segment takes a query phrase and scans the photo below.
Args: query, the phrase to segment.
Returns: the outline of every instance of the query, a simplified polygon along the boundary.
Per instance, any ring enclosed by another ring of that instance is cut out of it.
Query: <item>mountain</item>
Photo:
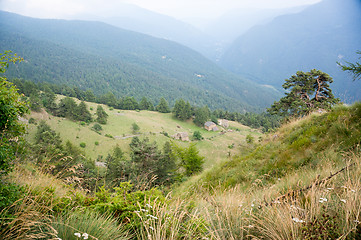
[[[81,16],[73,16],[73,18],[78,18],[82,20],[88,20],[99,21],[110,24],[123,29],[129,30],[164,39],[174,41],[191,48],[210,58],[214,55],[213,51],[216,41],[211,36],[206,34],[192,25],[176,19],[172,17],[151,11],[132,4],[121,3],[117,3],[113,6],[108,8],[113,11],[102,12],[102,8],[93,14],[89,14]]]
[[[251,29],[237,39],[221,58],[220,63],[223,67],[261,83],[280,87],[287,78],[299,71],[308,71],[314,68],[319,69],[331,75],[334,79],[334,83],[331,87],[339,98],[345,101],[353,101],[361,98],[361,83],[352,81],[351,76],[341,71],[336,62],[345,60],[351,62],[358,61],[356,51],[361,50],[361,2],[357,0],[340,1],[336,0],[325,0],[317,4],[310,6],[301,12],[278,17],[268,24],[255,27]]]
[[[183,98],[195,105],[202,105],[206,104],[213,109],[220,108],[236,111],[246,111],[255,110],[266,107],[281,95],[272,88],[259,85],[226,71],[196,52],[177,43],[118,28],[99,22],[34,19],[6,12],[0,12],[0,51],[11,50],[18,53],[26,61],[9,70],[10,77],[19,77],[38,82],[49,82],[77,86],[83,89],[91,89],[97,94],[103,94],[111,90],[116,96],[130,95],[139,98],[146,96],[155,102],[163,95],[171,104],[178,98]]]
[[[271,22],[274,18],[278,16],[292,13],[296,13],[301,11],[307,6],[302,6],[298,7],[281,9],[270,9],[254,8],[250,9],[246,8],[239,9],[235,9],[227,12],[220,17],[207,24],[206,25],[203,30],[206,34],[210,36],[218,42],[216,50],[215,48],[217,54],[215,60],[219,61],[219,58],[224,52],[238,37],[246,32],[253,27],[261,24],[265,24]]]

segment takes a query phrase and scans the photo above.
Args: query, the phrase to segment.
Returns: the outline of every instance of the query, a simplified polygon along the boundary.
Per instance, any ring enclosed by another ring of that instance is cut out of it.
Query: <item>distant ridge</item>
[[[331,87],[336,95],[346,101],[361,100],[361,82],[352,82],[351,76],[341,71],[335,62],[344,60],[354,62],[359,60],[356,51],[361,50],[361,1],[357,0],[324,0],[320,3],[310,6],[299,13],[286,15],[275,18],[271,23],[255,27],[239,37],[222,57],[220,63],[225,68],[261,83],[268,84],[279,87],[283,84],[284,80],[299,71],[308,71],[314,68],[319,69],[333,76],[334,82]]]
[[[156,102],[161,95],[172,103],[178,98],[183,98],[196,105],[209,105],[212,109],[221,108],[236,111],[250,111],[259,110],[268,106],[280,96],[277,91],[254,83],[224,70],[195,51],[176,43],[121,29],[99,22],[34,19],[6,12],[0,12],[0,51],[12,50],[22,56],[27,61],[9,70],[10,77],[19,77],[38,82],[45,81],[62,84],[77,86],[83,89],[91,89],[98,94],[103,94],[111,90],[116,96],[130,95],[140,99],[144,95]]]

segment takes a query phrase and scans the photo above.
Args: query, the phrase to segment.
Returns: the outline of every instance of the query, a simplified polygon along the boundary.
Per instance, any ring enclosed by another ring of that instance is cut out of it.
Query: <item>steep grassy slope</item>
[[[102,94],[112,90],[116,96],[125,95],[131,95],[140,99],[144,95],[156,102],[161,95],[171,102],[181,97],[198,105],[206,104],[213,108],[225,108],[239,111],[248,110],[254,110],[260,107],[266,107],[280,95],[275,90],[255,84],[224,70],[195,51],[176,43],[121,29],[99,22],[52,20],[33,19],[0,11],[0,37],[0,50],[12,50],[25,58],[26,62],[21,64],[15,69],[10,69],[9,73],[10,77],[20,77],[34,81],[48,81],[60,84],[69,84],[86,89],[91,88],[96,94]]]
[[[151,142],[156,141],[161,148],[165,142],[173,140],[177,145],[186,146],[190,143],[174,140],[170,137],[178,132],[187,132],[191,140],[194,131],[200,131],[202,135],[205,139],[201,141],[195,141],[196,145],[199,150],[201,155],[205,157],[205,168],[209,168],[227,159],[230,153],[232,155],[238,153],[240,145],[247,145],[245,138],[250,133],[256,140],[262,134],[257,131],[236,122],[230,122],[230,128],[232,131],[225,134],[220,134],[220,132],[209,132],[204,129],[197,126],[191,122],[184,122],[174,118],[171,114],[166,114],[157,112],[143,111],[130,111],[110,110],[107,106],[103,106],[109,116],[107,125],[102,125],[103,129],[100,135],[91,129],[94,123],[87,125],[82,125],[78,122],[74,122],[63,118],[55,117],[43,111],[38,113],[34,112],[30,114],[29,118],[33,118],[38,122],[43,119],[50,125],[53,130],[60,133],[60,136],[64,142],[68,140],[78,146],[83,142],[87,145],[84,149],[87,156],[94,160],[100,155],[106,156],[118,144],[124,152],[129,152],[129,144],[134,136],[145,137],[149,138]],[[34,137],[36,130],[36,125],[30,123],[28,129],[29,134],[27,138],[30,142],[34,141]],[[132,123],[136,123],[140,128],[139,133],[133,134],[132,129]],[[98,104],[92,103],[87,103],[88,106],[92,108],[91,113],[94,115]],[[227,148],[234,143],[234,149]],[[112,136],[114,138],[106,137],[107,134]]]
[[[246,153],[236,157],[229,161],[221,164],[203,175],[201,181],[203,186],[214,187],[220,185],[222,188],[233,187],[239,184],[242,188],[247,189],[254,185],[267,186],[277,183],[278,179],[291,175],[293,176],[310,171],[319,171],[324,178],[330,173],[322,171],[322,168],[332,166],[333,169],[341,168],[347,166],[346,156],[352,152],[359,152],[361,140],[361,102],[350,107],[342,106],[335,106],[330,112],[321,114],[315,113],[303,119],[295,121],[285,125],[275,133],[267,136],[261,144],[255,145],[255,149],[251,150]]]

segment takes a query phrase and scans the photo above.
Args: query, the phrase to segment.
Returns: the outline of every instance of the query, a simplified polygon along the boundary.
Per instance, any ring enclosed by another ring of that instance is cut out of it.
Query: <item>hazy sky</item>
[[[100,11],[104,13],[115,9],[122,3],[131,3],[150,10],[180,19],[191,18],[207,18],[209,19],[217,17],[229,10],[237,8],[283,8],[319,2],[320,0],[0,0],[0,9],[6,11],[15,12],[23,15],[42,18],[70,18],[75,15],[80,14],[93,14]]]

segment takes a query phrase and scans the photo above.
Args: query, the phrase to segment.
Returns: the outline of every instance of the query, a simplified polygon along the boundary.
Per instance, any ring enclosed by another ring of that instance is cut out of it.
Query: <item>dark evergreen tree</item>
[[[57,113],[56,115],[60,117],[65,117],[71,119],[76,119],[76,111],[77,105],[75,101],[71,98],[70,97],[66,97],[62,99],[61,99],[59,104],[58,107]]]
[[[97,116],[97,117],[96,121],[101,124],[106,124],[107,122],[108,115],[100,104],[99,106],[98,104],[96,112]]]
[[[96,100],[96,98],[92,90],[90,89],[89,89],[85,91],[84,96],[84,100],[90,102],[95,102]]]
[[[298,72],[289,79],[286,79],[286,83],[282,85],[285,90],[288,90],[285,97],[281,98],[280,101],[274,103],[268,110],[269,113],[276,114],[286,117],[287,116],[303,116],[317,109],[329,109],[333,105],[339,102],[339,98],[335,98],[328,84],[333,82],[332,78],[327,74],[319,70],[314,69],[309,72]]]
[[[93,119],[92,118],[91,114],[87,108],[86,104],[82,101],[77,107],[75,113],[76,116],[76,120],[80,121],[89,122]]]
[[[185,105],[186,105],[184,100],[182,99],[180,99],[176,101],[172,111],[174,116],[177,118],[181,119],[182,117],[182,113],[185,107]]]
[[[139,103],[139,109],[142,110],[150,110],[150,111],[154,110],[154,107],[152,103],[145,97],[143,97]]]
[[[133,178],[137,178],[141,182],[143,181],[148,182],[156,176],[157,170],[159,166],[159,160],[161,156],[161,152],[159,151],[156,142],[150,143],[148,138],[141,140],[137,137],[134,137],[129,145],[131,150],[131,161],[133,169]]]
[[[139,106],[137,100],[133,97],[124,97],[126,98],[122,99],[122,104],[121,109],[128,110],[134,110],[139,109]]]
[[[177,165],[176,164],[176,154],[173,149],[170,143],[168,142],[167,141],[163,147],[163,152],[160,158],[159,159],[157,166],[158,166],[156,170],[155,171],[156,176],[157,174],[157,178],[156,182],[162,185],[168,185],[174,182],[175,181]]]
[[[170,111],[170,109],[167,101],[162,97],[160,100],[160,101],[157,107],[156,108],[157,111],[163,113],[169,113]]]
[[[129,169],[129,165],[128,162],[125,157],[123,152],[119,146],[120,145],[116,145],[113,150],[112,154],[108,154],[107,158],[106,159],[106,164],[107,168],[106,177],[107,182],[110,187],[115,186],[119,186],[120,182],[128,180]]]

